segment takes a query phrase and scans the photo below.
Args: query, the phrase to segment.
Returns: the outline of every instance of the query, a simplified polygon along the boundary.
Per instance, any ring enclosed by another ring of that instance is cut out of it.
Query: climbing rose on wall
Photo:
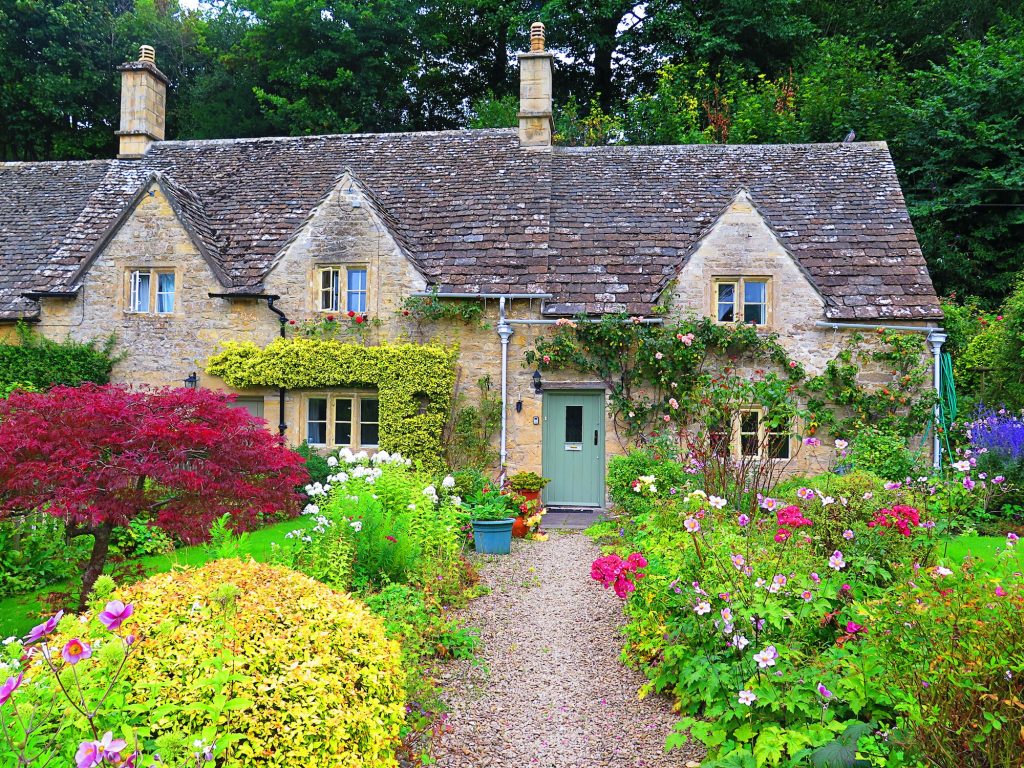
[[[298,511],[298,497],[293,488],[307,480],[302,458],[287,448],[246,410],[230,407],[228,396],[207,390],[173,389],[133,391],[118,386],[89,384],[78,387],[56,387],[45,393],[16,392],[0,403],[0,519],[38,509],[66,521],[69,536],[94,535],[93,551],[83,573],[80,608],[105,564],[112,530],[140,517],[190,543],[204,539],[213,521],[227,513],[240,531],[256,526],[263,516],[281,511]]]

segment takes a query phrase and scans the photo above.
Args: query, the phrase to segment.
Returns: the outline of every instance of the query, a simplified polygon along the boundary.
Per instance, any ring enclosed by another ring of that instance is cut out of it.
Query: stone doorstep
[[[581,530],[606,519],[605,514],[606,510],[601,508],[548,507],[541,526],[542,529],[574,529]]]

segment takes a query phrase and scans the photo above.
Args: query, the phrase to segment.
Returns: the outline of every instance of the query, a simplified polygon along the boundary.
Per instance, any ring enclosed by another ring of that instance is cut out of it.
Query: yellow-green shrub
[[[443,464],[442,430],[450,412],[458,348],[426,344],[388,344],[370,347],[329,339],[296,337],[277,339],[263,349],[250,342],[225,344],[223,350],[209,359],[206,371],[236,388],[273,386],[292,390],[337,387],[372,386],[377,388],[380,406],[380,449],[420,461],[430,471],[440,470]]]
[[[229,695],[251,701],[217,728],[242,736],[229,750],[226,766],[329,766],[333,768],[386,768],[397,765],[394,755],[404,714],[403,681],[398,644],[386,638],[382,623],[359,602],[289,569],[225,559],[196,569],[160,574],[124,590],[117,597],[136,606],[133,629],[144,643],[130,659],[127,674],[134,700],[157,706],[175,705],[170,713],[149,723],[155,737],[162,733],[199,733],[207,724],[208,713],[183,709],[212,695],[200,677],[211,674],[209,659],[226,653],[236,678]],[[224,585],[234,585],[234,599],[224,608]]]

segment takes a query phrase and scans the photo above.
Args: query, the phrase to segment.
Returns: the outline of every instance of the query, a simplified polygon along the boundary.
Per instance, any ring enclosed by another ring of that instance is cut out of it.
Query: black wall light
[[[184,381],[185,387],[189,389],[196,389],[198,386],[198,378],[197,373],[193,371],[189,375]]]
[[[515,409],[516,413],[521,413],[523,405],[523,401],[521,400],[517,400],[515,404]]]
[[[536,370],[532,375],[532,379],[535,393],[539,395],[542,391],[542,379],[540,371]]]

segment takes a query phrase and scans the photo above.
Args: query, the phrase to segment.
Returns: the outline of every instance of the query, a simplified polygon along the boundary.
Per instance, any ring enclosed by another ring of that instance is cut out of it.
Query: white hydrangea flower
[[[456,507],[461,507],[462,503],[462,498],[456,495],[451,497],[451,503]]]
[[[357,533],[361,531],[362,527],[362,522],[358,520],[354,520],[350,522],[350,525],[353,529]]]
[[[327,458],[327,462],[328,466],[333,468],[338,466],[338,460],[335,456],[331,456]]]
[[[447,475],[442,482],[442,487],[446,489],[451,489],[455,487],[456,483],[455,478],[451,475]]]
[[[303,514],[311,516],[319,514],[319,507],[315,504],[309,504],[303,509]]]

